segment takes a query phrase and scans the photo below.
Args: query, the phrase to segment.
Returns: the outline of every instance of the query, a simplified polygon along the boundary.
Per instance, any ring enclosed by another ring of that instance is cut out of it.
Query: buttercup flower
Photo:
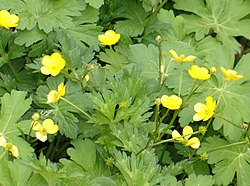
[[[186,57],[185,56],[184,54],[183,54],[179,56],[178,55],[176,52],[177,51],[171,50],[169,51],[172,56],[174,57],[171,59],[177,62],[192,62],[198,57],[191,55],[190,55]]]
[[[84,78],[85,78],[86,82],[88,82],[90,78],[90,77],[87,73]]]
[[[237,75],[237,72],[233,70],[230,69],[226,70],[225,68],[221,67],[220,68],[222,72],[226,77],[225,79],[228,80],[232,79],[233,80],[239,80],[244,77],[242,76],[244,75]]]
[[[209,79],[211,75],[209,73],[208,69],[204,67],[200,67],[196,65],[192,65],[191,69],[188,70],[189,75],[194,79],[201,80],[205,80]]]
[[[218,70],[214,67],[211,67],[210,69],[210,73],[213,74]]]
[[[6,146],[11,154],[13,155],[11,156],[18,157],[19,156],[19,152],[17,146],[14,145],[10,143],[6,145]]]
[[[195,149],[198,149],[200,145],[200,141],[197,137],[193,137],[190,139],[189,139],[191,136],[193,132],[193,131],[192,127],[188,126],[185,126],[183,129],[183,133],[182,131],[183,136],[183,138],[177,130],[174,130],[172,133],[172,138],[183,143],[184,145],[189,146]]]
[[[182,98],[179,97],[175,95],[167,96],[168,95],[163,95],[161,98],[161,104],[165,107],[171,110],[175,110],[179,109],[182,103]]]
[[[119,41],[120,37],[120,34],[116,34],[113,30],[109,30],[107,31],[103,34],[102,35],[98,35],[98,39],[101,43],[101,44],[110,46],[115,44]]]
[[[65,67],[66,63],[66,62],[63,58],[60,53],[56,52],[51,55],[52,56],[46,55],[42,58],[42,63],[41,72],[46,75],[50,75],[55,76],[59,74],[61,70]]]
[[[46,119],[46,121],[45,119],[41,125],[38,121],[35,125],[33,125],[32,129],[37,131],[36,134],[36,138],[43,142],[45,142],[47,139],[47,134],[55,134],[58,130],[59,128],[57,124],[54,124],[54,121],[51,119]]]
[[[2,146],[2,147],[10,152],[12,156],[17,157],[19,156],[19,152],[17,146],[16,146],[11,143],[7,143],[6,139],[2,136],[0,136],[0,146]]]
[[[5,10],[1,10],[0,13],[0,26],[2,26],[7,29],[11,28],[12,27],[17,27],[18,25],[19,18],[18,16],[14,14],[10,14],[9,12]]]
[[[45,103],[49,104],[58,102],[59,99],[63,96],[64,96],[66,91],[66,87],[63,82],[61,83],[60,83],[58,87],[58,91],[54,90],[51,90],[47,96],[47,102]]]
[[[200,103],[195,104],[194,107],[194,111],[197,113],[193,116],[193,120],[196,121],[202,121],[200,120],[206,121],[211,118],[214,114],[214,111],[216,107],[216,101],[210,96],[209,95],[206,99],[206,104]]]

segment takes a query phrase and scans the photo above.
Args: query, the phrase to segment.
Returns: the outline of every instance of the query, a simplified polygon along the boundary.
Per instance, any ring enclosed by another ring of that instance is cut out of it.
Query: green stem
[[[16,79],[18,80],[16,81],[20,83],[21,82],[21,78],[19,76],[17,72],[13,66],[10,62],[9,60],[7,63],[7,64],[13,73]]]
[[[145,25],[145,28],[148,28],[150,25],[153,19],[157,13],[165,4],[168,0],[164,0],[153,12],[148,19]]]
[[[147,148],[150,143],[157,133],[158,130],[160,126],[161,122],[158,122],[159,110],[159,105],[156,105],[156,112],[155,110],[156,116],[155,117],[156,127],[154,132],[152,136],[151,134],[151,136],[144,148],[140,150],[137,154],[138,155],[139,154]],[[165,114],[165,116],[167,112],[168,114],[169,108]]]
[[[162,64],[162,58],[161,43],[161,39],[158,39],[157,41],[157,45],[159,54],[158,58],[159,62],[159,81],[161,87],[163,83],[163,79]]]
[[[179,88],[178,95],[180,98],[182,86],[183,72],[182,63],[181,65],[181,70],[180,77]]]
[[[201,83],[197,85],[197,82],[199,81],[196,80],[188,95],[186,99],[183,103],[183,106],[185,106],[185,105],[189,99],[190,99],[194,92],[198,89],[201,84]]]
[[[167,131],[173,124],[175,120],[178,115],[178,113],[181,111],[179,110],[175,110],[175,111],[171,120],[169,124],[163,131],[162,133],[161,131],[161,135],[157,138],[160,139],[163,137],[163,136]]]
[[[113,48],[112,47],[111,45],[110,48],[116,61],[122,70],[124,67],[123,66],[118,59],[117,60],[116,54]]]
[[[82,113],[92,121],[94,122],[94,119],[87,113],[77,106],[63,97],[61,97],[59,98],[66,102],[70,105],[77,109],[78,110]]]
[[[243,127],[239,126],[231,121],[227,119],[220,115],[216,114],[214,114],[214,116],[224,120],[236,127],[242,129],[242,128]]]
[[[55,156],[56,151],[58,148],[59,143],[62,137],[63,136],[59,134],[58,139],[57,137],[57,141],[52,152],[50,158],[51,156],[51,160],[55,159],[54,158],[54,154]]]
[[[248,143],[245,141],[240,141],[242,142],[238,142],[227,145],[222,146],[206,151],[206,153],[207,153],[211,152],[225,148],[226,148],[238,145],[244,144]]]

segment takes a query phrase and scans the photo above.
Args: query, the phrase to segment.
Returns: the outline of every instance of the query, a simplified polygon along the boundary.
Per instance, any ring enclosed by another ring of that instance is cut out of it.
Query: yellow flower
[[[88,82],[90,78],[90,77],[87,73],[84,78],[85,78],[86,82]]]
[[[171,59],[177,62],[192,62],[198,57],[191,55],[190,55],[186,57],[185,56],[184,54],[183,54],[179,56],[178,55],[176,52],[177,51],[171,50],[169,51],[172,56],[174,57]]]
[[[172,133],[172,138],[183,143],[184,145],[189,146],[195,149],[198,149],[200,145],[200,141],[197,137],[193,137],[190,139],[189,139],[191,136],[193,132],[193,131],[192,127],[188,126],[185,126],[183,129],[183,133],[182,131],[183,136],[183,138],[177,130],[174,130]]]
[[[196,65],[192,65],[191,69],[188,70],[189,75],[194,79],[201,80],[205,80],[209,79],[211,75],[209,73],[208,69],[204,67],[200,67]]]
[[[46,121],[45,119],[41,125],[38,121],[35,125],[33,125],[32,129],[37,131],[36,134],[36,138],[43,142],[45,142],[47,139],[47,134],[55,134],[58,130],[59,128],[57,124],[54,124],[54,121],[51,119],[46,119]]]
[[[179,97],[175,95],[167,96],[168,95],[163,95],[161,98],[161,104],[165,107],[171,110],[175,110],[179,109],[182,103],[182,98]]]
[[[195,104],[194,107],[194,111],[197,113],[193,116],[193,120],[195,121],[199,121],[201,120],[206,121],[212,117],[214,113],[214,111],[216,107],[216,101],[210,96],[209,95],[206,99],[206,104],[200,103]]]
[[[13,145],[14,144],[9,144],[8,147],[9,145],[8,150],[11,152],[12,156],[17,157],[19,156],[19,152],[17,146]]]
[[[218,70],[214,67],[211,67],[210,69],[210,73],[213,74]]]
[[[119,41],[120,37],[120,34],[116,34],[113,30],[109,30],[107,31],[103,34],[102,35],[98,35],[98,39],[101,43],[101,44],[105,45],[109,45],[110,46],[115,44]]]
[[[66,62],[63,58],[60,53],[56,52],[51,55],[52,56],[46,55],[42,58],[42,65],[41,70],[42,74],[55,76],[59,74],[61,70],[65,67],[66,63]]]
[[[1,10],[0,13],[0,26],[4,26],[3,27],[8,29],[12,27],[17,27],[18,25],[19,18],[18,16],[14,14],[10,14],[9,12],[5,10]]]
[[[66,87],[62,81],[58,87],[58,91],[54,90],[51,90],[47,96],[47,102],[45,103],[49,104],[58,102],[58,101],[61,97],[65,95],[66,89]]]
[[[237,75],[237,72],[233,70],[230,69],[226,70],[225,68],[221,67],[220,66],[222,73],[227,77],[224,79],[228,80],[232,79],[233,80],[239,80],[244,77],[242,76],[244,75]]]
[[[36,121],[39,120],[40,116],[40,114],[38,113],[34,113],[31,118]]]

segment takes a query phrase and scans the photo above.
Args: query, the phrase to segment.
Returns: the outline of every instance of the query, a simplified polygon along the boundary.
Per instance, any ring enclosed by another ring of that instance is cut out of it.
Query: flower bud
[[[40,116],[40,114],[38,113],[34,113],[31,118],[36,121],[39,120]]]
[[[160,104],[161,106],[161,98],[157,98],[155,101],[155,104],[159,106]]]
[[[204,161],[208,159],[208,154],[206,152],[202,154],[201,153],[200,158],[203,162]]]
[[[211,67],[210,69],[210,73],[213,74],[215,73],[217,69],[215,67]]]
[[[205,134],[207,130],[205,126],[201,126],[199,127],[199,131],[203,136]]]
[[[161,37],[160,35],[157,35],[155,39],[157,42],[158,43],[160,43],[162,38]]]

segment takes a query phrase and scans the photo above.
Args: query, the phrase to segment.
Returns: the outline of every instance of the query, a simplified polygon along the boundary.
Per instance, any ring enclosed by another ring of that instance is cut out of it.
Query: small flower
[[[98,35],[98,39],[101,43],[101,44],[105,45],[109,45],[110,46],[115,44],[119,41],[120,37],[120,34],[116,34],[113,30],[109,30],[107,31],[103,34],[102,35]]]
[[[169,51],[172,56],[174,57],[171,59],[177,62],[192,62],[198,57],[191,55],[190,55],[186,57],[185,56],[184,54],[183,54],[179,56],[178,55],[176,52],[177,51],[171,50]]]
[[[218,70],[214,67],[211,67],[210,69],[210,73],[213,74]]]
[[[17,146],[14,145],[10,143],[11,144],[7,144],[6,147],[8,147],[9,152],[13,155],[11,156],[18,157],[19,156],[19,152]]]
[[[244,75],[237,75],[237,72],[233,70],[230,69],[226,70],[225,68],[221,67],[220,68],[222,72],[226,77],[225,80],[230,80],[230,79],[235,80],[239,80],[244,77],[242,76]]]
[[[41,125],[38,121],[35,125],[33,125],[32,129],[37,131],[36,134],[36,138],[43,142],[45,142],[47,139],[47,134],[55,134],[58,130],[59,128],[57,124],[54,124],[54,121],[51,119],[46,119],[46,121],[45,119]]]
[[[179,109],[182,103],[182,98],[179,97],[175,95],[167,96],[168,95],[163,95],[161,98],[161,104],[165,107],[171,110],[175,110]]]
[[[194,79],[201,80],[205,80],[209,79],[211,75],[209,73],[208,69],[204,67],[200,67],[196,65],[192,65],[191,69],[188,70],[189,75]]]
[[[90,78],[90,77],[87,73],[84,78],[85,78],[86,82],[88,82]]]
[[[47,102],[45,103],[49,104],[58,102],[59,99],[63,96],[64,96],[66,91],[66,87],[63,82],[61,83],[60,83],[58,87],[58,91],[54,90],[51,90],[47,96]]]
[[[43,66],[42,65],[41,70],[42,74],[55,76],[59,74],[61,70],[65,67],[66,63],[66,62],[63,58],[60,53],[56,52],[51,55],[52,56],[46,55],[42,58],[42,62]]]
[[[12,27],[17,27],[18,25],[19,18],[18,16],[14,14],[10,14],[9,12],[5,10],[1,10],[0,13],[0,26],[2,26],[7,29],[11,28]]]
[[[39,120],[40,116],[40,114],[38,113],[34,113],[31,118],[33,118],[31,119],[36,121]]]
[[[197,113],[193,116],[193,120],[195,121],[199,121],[201,120],[206,121],[212,117],[214,113],[214,111],[216,107],[216,101],[210,96],[209,95],[206,99],[206,104],[200,103],[196,103],[194,106],[194,111]]]
[[[193,137],[190,139],[189,139],[191,136],[193,132],[193,131],[192,127],[188,126],[185,126],[183,129],[183,133],[182,131],[183,136],[183,138],[177,130],[174,130],[172,133],[172,138],[183,143],[184,145],[189,146],[195,149],[198,149],[200,145],[200,141],[197,137]]]

